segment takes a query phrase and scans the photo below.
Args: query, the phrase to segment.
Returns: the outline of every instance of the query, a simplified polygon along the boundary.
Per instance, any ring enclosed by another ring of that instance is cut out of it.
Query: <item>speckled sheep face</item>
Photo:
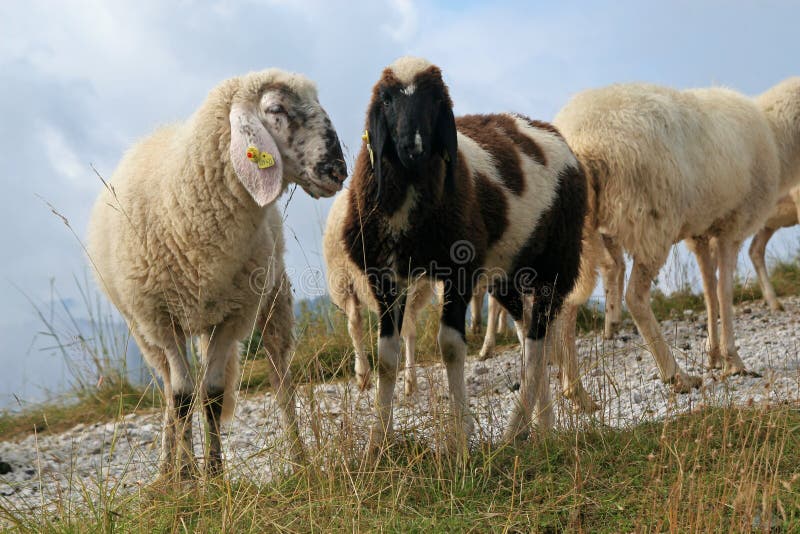
[[[338,136],[327,114],[316,98],[303,98],[283,86],[269,87],[262,94],[259,109],[263,123],[275,141],[283,158],[286,179],[297,183],[310,195],[315,198],[331,196],[340,190],[347,175],[347,170]]]

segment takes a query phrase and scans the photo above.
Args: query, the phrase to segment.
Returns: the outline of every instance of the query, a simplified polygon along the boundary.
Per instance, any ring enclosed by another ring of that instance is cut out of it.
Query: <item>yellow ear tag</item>
[[[253,145],[250,145],[246,150],[246,157],[252,161],[257,162],[260,154],[259,150]]]
[[[366,146],[368,150],[370,159],[371,166],[374,167],[374,155],[370,142],[368,130],[365,130],[362,136],[362,140],[366,141]]]
[[[273,155],[265,151],[261,152],[258,158],[258,168],[262,169],[271,167],[275,165],[275,161]]]

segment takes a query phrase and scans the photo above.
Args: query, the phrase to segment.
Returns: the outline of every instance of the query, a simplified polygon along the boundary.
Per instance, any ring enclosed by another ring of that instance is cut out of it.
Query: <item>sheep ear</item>
[[[241,183],[260,207],[270,204],[280,195],[283,184],[283,168],[281,156],[274,140],[250,107],[242,104],[233,104],[229,115],[231,128],[230,155],[232,166]]]
[[[445,161],[446,168],[445,185],[451,192],[454,187],[454,170],[456,166],[458,150],[457,143],[457,132],[454,114],[451,107],[446,103],[442,103],[442,108],[439,114],[435,130],[435,146],[440,150]]]
[[[388,130],[380,104],[375,104],[371,110],[368,117],[368,140],[372,149],[374,162],[373,171],[377,184],[377,191],[376,196],[379,201],[381,192],[385,190],[386,185],[382,173],[382,157],[388,135]]]

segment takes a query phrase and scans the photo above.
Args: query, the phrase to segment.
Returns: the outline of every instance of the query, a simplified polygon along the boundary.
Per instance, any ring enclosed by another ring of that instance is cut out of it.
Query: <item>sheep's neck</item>
[[[384,175],[384,187],[375,207],[387,218],[395,221],[408,215],[409,209],[415,207],[418,199],[422,197],[426,199],[425,206],[431,209],[436,209],[441,204],[444,168],[444,163],[442,159],[437,157],[432,159],[427,165],[418,170],[407,170],[399,162],[387,159],[382,167],[382,171]],[[370,193],[368,198],[375,199],[377,195],[377,183],[372,173],[370,173],[371,187],[367,188]]]

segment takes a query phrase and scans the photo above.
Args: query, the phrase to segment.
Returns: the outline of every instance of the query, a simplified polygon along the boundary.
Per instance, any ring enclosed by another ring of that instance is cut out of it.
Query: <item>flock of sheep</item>
[[[437,290],[443,297],[439,341],[451,395],[453,440],[462,447],[473,430],[464,377],[466,313],[471,300],[474,328],[486,290],[490,293],[490,316],[481,358],[491,358],[499,314],[507,312],[514,320],[523,355],[520,396],[503,438],[511,442],[528,436],[533,415],[543,430],[554,423],[546,369],[549,358],[562,366],[562,392],[582,411],[598,407],[582,386],[575,349],[576,313],[593,291],[598,270],[602,272],[607,296],[606,336],[612,335],[621,318],[626,251],[634,262],[625,297],[631,315],[655,357],[663,380],[682,393],[700,385],[700,379],[681,370],[660,330],[649,303],[650,287],[673,244],[685,240],[700,264],[708,314],[708,366],[729,373],[747,372],[736,350],[733,329],[732,285],[737,253],[744,238],[759,231],[750,250],[770,307],[779,308],[764,269],[764,247],[775,229],[797,223],[798,190],[782,199],[800,180],[800,78],[790,78],[754,99],[720,88],[679,91],[647,84],[616,85],[579,93],[559,112],[552,125],[515,114],[453,116],[452,102],[439,68],[423,59],[404,57],[385,68],[371,93],[362,145],[347,189],[335,198],[325,230],[324,249],[331,298],[346,314],[355,349],[357,383],[364,389],[370,384],[369,350],[364,347],[363,308],[378,313],[376,416],[368,448],[378,453],[392,433],[392,397],[401,361],[401,335],[405,346],[406,395],[414,391],[415,316]],[[255,329],[262,332],[272,380],[295,460],[303,460],[288,360],[294,342],[291,292],[283,261],[282,220],[275,200],[293,182],[315,198],[332,196],[340,190],[348,174],[337,134],[319,102],[314,84],[302,76],[273,69],[223,81],[188,121],[163,128],[132,147],[95,203],[91,219],[88,250],[99,284],[125,318],[145,358],[162,379],[166,403],[160,472],[164,478],[196,476],[198,470],[192,450],[191,413],[202,406],[208,427],[207,476],[222,473],[220,424],[231,416],[239,374],[237,343]],[[193,346],[199,351],[200,369],[192,369],[189,356]]]

